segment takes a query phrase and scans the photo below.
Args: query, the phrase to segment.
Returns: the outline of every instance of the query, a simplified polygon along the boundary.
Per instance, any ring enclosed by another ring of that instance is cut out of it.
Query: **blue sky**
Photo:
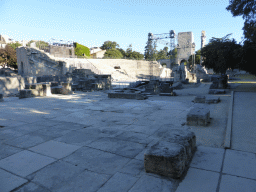
[[[70,41],[74,41],[89,47],[97,47],[102,45],[106,40],[115,41],[125,50],[132,43],[133,50],[143,53],[146,44],[149,31],[154,34],[169,33],[170,30],[175,30],[175,33],[192,31],[194,36],[194,41],[196,45],[196,50],[200,49],[201,43],[200,37],[202,29],[206,31],[206,45],[211,37],[220,38],[232,32],[232,37],[238,42],[242,41],[243,33],[242,29],[244,21],[241,17],[232,17],[232,14],[225,9],[229,4],[229,0],[193,0],[195,1],[187,0],[95,0],[91,1],[71,0],[0,0],[0,34],[7,35],[17,41],[23,40],[41,40],[48,41],[52,38],[60,40]],[[158,44],[158,50],[164,47],[164,45]]]

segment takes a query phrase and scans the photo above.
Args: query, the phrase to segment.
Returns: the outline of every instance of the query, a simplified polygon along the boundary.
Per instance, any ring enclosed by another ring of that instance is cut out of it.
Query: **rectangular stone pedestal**
[[[27,98],[31,97],[31,90],[27,89],[23,89],[25,90],[20,90],[19,93],[19,99],[23,98]]]
[[[43,95],[46,96],[50,96],[51,94],[51,88],[50,84],[42,84],[43,86]]]
[[[186,124],[189,125],[198,126],[196,125],[202,126],[206,126],[210,121],[210,111],[208,107],[206,106],[194,106],[189,112],[187,115],[187,120]]]
[[[162,132],[157,132],[154,136],[158,137],[159,141],[154,144],[144,155],[144,163],[145,171],[169,177],[176,179],[181,177],[184,172],[189,165],[196,150],[196,137],[194,133],[188,130],[182,129],[169,129],[168,126],[166,130],[164,128]]]

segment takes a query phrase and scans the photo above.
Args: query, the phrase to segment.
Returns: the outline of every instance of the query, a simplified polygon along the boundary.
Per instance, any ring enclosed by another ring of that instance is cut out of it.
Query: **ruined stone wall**
[[[25,86],[25,82],[24,78],[20,76],[15,76],[17,77],[0,77],[0,94],[3,94],[5,96],[11,94],[18,94],[19,90],[24,89]]]
[[[139,60],[113,59],[87,59],[67,58],[63,58],[55,57],[41,50],[35,48],[19,47],[17,49],[17,53],[18,73],[24,76],[29,76],[60,75],[65,75],[67,72],[72,73],[73,70],[77,68],[80,69],[82,68],[89,69],[96,74],[110,74],[117,79],[122,76],[128,79],[139,78],[149,78],[150,74],[150,69],[151,65],[149,61]],[[152,65],[153,71],[153,76],[159,77],[162,72],[163,68],[158,61],[153,61]],[[120,70],[113,68],[116,66],[120,66]]]
[[[18,71],[18,75],[19,74],[23,76],[33,76],[54,75],[61,75],[66,73],[66,71],[65,62],[61,61],[57,61],[52,59],[43,52],[35,48],[20,47],[16,49],[17,59]]]
[[[54,46],[50,45],[50,54],[54,56],[55,57],[73,57],[75,56],[74,49],[73,47],[58,46]]]

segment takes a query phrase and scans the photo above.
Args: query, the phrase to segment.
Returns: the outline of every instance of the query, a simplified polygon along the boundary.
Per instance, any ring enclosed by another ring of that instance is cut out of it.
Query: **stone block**
[[[172,143],[164,141],[159,141],[151,147],[144,155],[144,165],[145,171],[149,173],[153,173],[177,179],[181,177],[185,169],[186,165],[186,155],[185,148],[181,145],[177,143]]]
[[[196,96],[194,99],[194,103],[205,103],[205,96]]]
[[[122,93],[118,92],[120,93],[116,92],[118,93],[108,93],[108,98],[116,98],[129,99],[133,99],[142,100],[147,99],[147,96],[142,95],[137,93],[124,93],[120,92]]]
[[[51,88],[50,84],[42,84],[43,88],[43,96],[50,96],[51,94]]]
[[[71,84],[69,83],[62,83],[61,94],[62,94],[66,95],[71,93]]]
[[[206,126],[210,121],[210,111],[208,106],[196,105],[189,111],[189,113],[187,115],[187,120],[186,124],[189,125],[198,126],[196,125],[202,126]]]
[[[221,89],[210,89],[209,92],[209,94],[225,94],[225,90]]]
[[[62,86],[58,86],[54,87],[51,87],[51,93],[54,94],[62,94]]]
[[[166,129],[162,129],[161,131],[157,131],[155,135],[157,137],[162,141],[167,141],[171,143],[177,143],[181,145],[185,148],[186,156],[186,165],[188,165],[193,156],[193,155],[196,150],[196,137],[195,133],[187,129],[175,128],[176,129],[166,127]]]
[[[214,82],[211,84],[209,89],[218,89],[219,87],[219,83],[218,82]]]
[[[0,94],[0,102],[1,102],[5,101],[3,99],[3,94]]]
[[[176,96],[178,95],[174,92],[170,93],[160,93],[159,96]]]
[[[172,86],[171,88],[169,83],[165,83],[161,84],[161,88],[160,86],[161,90],[161,93],[172,93],[173,92],[173,88]]]
[[[182,89],[183,87],[182,88],[182,83],[181,82],[177,82],[173,84],[172,87],[174,89]]]
[[[211,104],[212,103],[216,103],[220,102],[220,97],[208,96],[205,98],[205,103]]]
[[[19,93],[19,99],[23,98],[27,98],[31,97],[31,90],[29,89],[23,89],[25,90],[20,90]]]
[[[42,90],[43,89],[43,85],[39,83],[35,84],[31,84],[31,89]]]
[[[56,81],[52,81],[54,82],[51,82],[51,87],[55,87],[59,85],[60,84]]]
[[[33,84],[25,84],[25,89],[31,89],[31,85]]]

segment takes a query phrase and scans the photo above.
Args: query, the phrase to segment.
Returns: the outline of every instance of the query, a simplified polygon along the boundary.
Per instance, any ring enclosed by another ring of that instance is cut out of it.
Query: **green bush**
[[[76,42],[74,43],[75,47],[75,55],[80,56],[90,57],[90,49],[87,47]]]

